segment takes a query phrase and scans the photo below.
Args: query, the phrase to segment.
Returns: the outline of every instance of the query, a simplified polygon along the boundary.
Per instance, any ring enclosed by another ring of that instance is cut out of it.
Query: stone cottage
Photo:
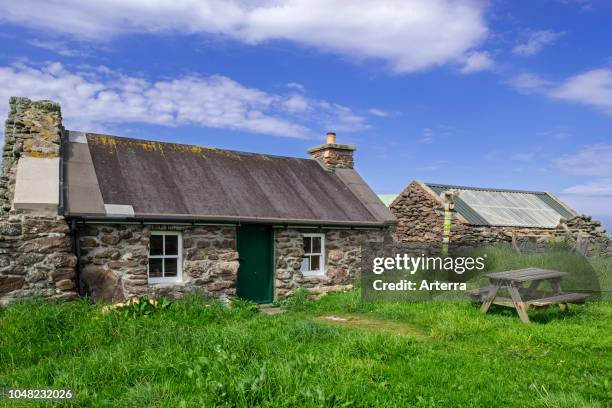
[[[395,225],[395,218],[353,168],[353,146],[336,143],[335,134],[328,134],[327,143],[310,149],[310,158],[284,157],[70,131],[63,128],[59,104],[13,97],[10,101],[10,113],[6,122],[2,175],[0,182],[0,303],[5,304],[20,297],[36,295],[68,300],[86,294],[103,301],[118,301],[135,295],[162,294],[174,297],[192,289],[221,299],[236,296],[264,303],[285,296],[300,286],[318,292],[349,289],[361,267],[361,247],[363,243],[381,242],[389,227]]]
[[[582,238],[588,246],[585,251],[594,255],[612,255],[612,242],[600,223],[578,213],[550,193],[501,189],[482,188],[440,184],[413,181],[402,193],[394,197],[384,196],[388,203],[390,210],[396,217],[398,221],[394,236],[395,240],[405,244],[410,243],[425,248],[439,245],[442,241],[444,210],[444,194],[449,191],[459,195],[455,198],[450,237],[450,249],[457,249],[490,245],[499,242],[514,242],[521,247],[542,248],[551,240],[565,240],[576,241]]]

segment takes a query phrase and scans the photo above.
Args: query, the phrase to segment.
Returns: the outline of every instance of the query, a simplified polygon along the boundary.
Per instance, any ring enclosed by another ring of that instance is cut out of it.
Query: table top
[[[568,273],[558,271],[540,268],[526,268],[524,269],[514,270],[487,274],[485,275],[491,279],[496,280],[507,280],[517,282],[524,282],[536,280],[542,280],[565,277]]]

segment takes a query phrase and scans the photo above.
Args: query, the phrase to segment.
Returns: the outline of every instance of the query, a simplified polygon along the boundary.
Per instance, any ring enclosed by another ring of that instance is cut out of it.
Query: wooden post
[[[580,232],[579,232],[576,239],[576,242],[572,250],[579,253],[585,257],[588,251],[589,240],[589,236]]]
[[[448,252],[450,239],[451,226],[452,222],[452,213],[450,207],[450,202],[446,202],[444,206],[444,220],[443,229],[442,250],[442,254],[444,257],[448,256]]]
[[[452,214],[454,206],[456,200],[459,195],[459,191],[454,189],[449,190],[445,191],[441,194],[444,204],[444,222],[443,227],[442,250],[442,254],[444,257],[448,256],[451,229],[452,221]]]
[[[517,242],[517,236],[516,231],[513,231],[512,234],[512,246],[519,256],[520,255],[522,254]]]

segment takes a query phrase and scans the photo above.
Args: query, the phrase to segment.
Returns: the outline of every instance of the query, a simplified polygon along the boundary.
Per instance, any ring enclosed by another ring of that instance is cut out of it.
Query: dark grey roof
[[[112,136],[70,132],[66,161],[66,212],[68,216],[140,218],[169,218],[202,221],[227,221],[318,224],[323,225],[376,226],[396,222],[393,216],[356,172],[351,169],[328,171],[317,160],[248,153],[186,145],[132,139]]]
[[[551,194],[544,192],[472,187],[429,183],[424,183],[438,195],[447,190],[452,189],[458,190],[460,194],[455,204],[455,210],[472,225],[512,226],[522,227],[549,228],[555,228],[561,219],[567,219],[577,215],[574,211]]]

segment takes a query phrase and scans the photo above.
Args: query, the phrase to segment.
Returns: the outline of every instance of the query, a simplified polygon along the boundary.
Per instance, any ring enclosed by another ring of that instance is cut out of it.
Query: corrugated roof
[[[561,219],[567,219],[576,215],[571,209],[546,192],[483,188],[440,184],[424,183],[439,196],[443,192],[450,189],[458,190],[460,194],[455,204],[455,210],[467,220],[471,225],[510,226],[544,228],[555,228]]]
[[[126,208],[132,210],[135,217],[176,216],[190,219],[256,221],[359,225],[381,225],[396,221],[383,203],[368,194],[369,187],[353,169],[347,169],[337,173],[326,169],[316,160],[231,151],[212,148],[140,140],[87,133],[84,143],[70,142],[66,161],[67,215],[109,216],[107,208]],[[98,189],[99,195],[91,194],[91,189]]]

